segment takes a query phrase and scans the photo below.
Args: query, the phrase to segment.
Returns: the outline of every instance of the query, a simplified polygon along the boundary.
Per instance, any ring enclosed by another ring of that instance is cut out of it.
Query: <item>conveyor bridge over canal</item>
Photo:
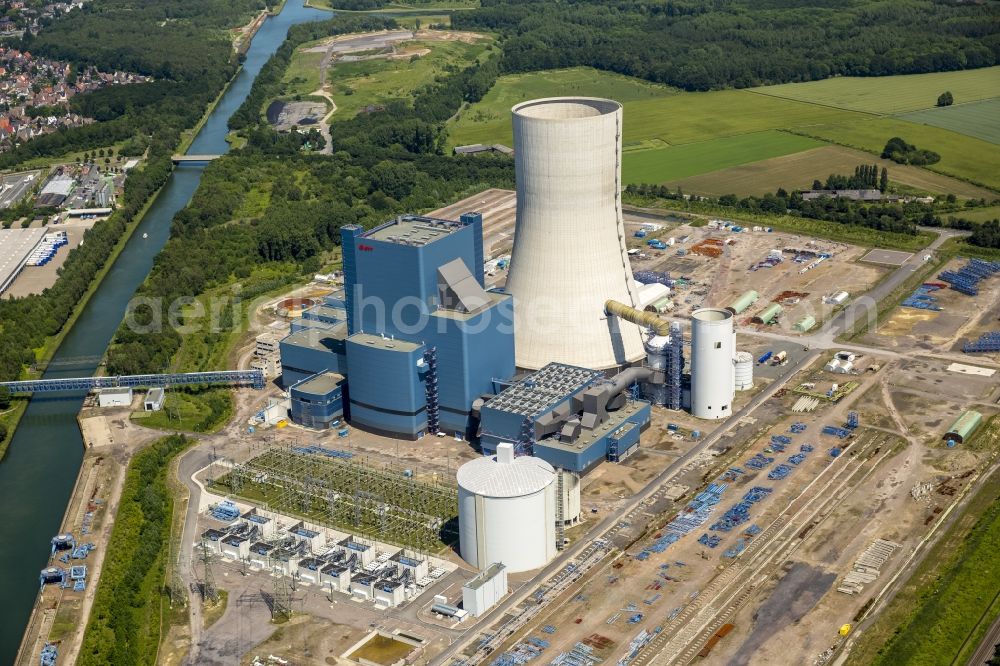
[[[266,383],[263,372],[259,370],[230,370],[224,371],[163,374],[126,375],[114,376],[46,379],[5,382],[0,382],[0,387],[7,388],[10,393],[38,393],[68,391],[87,391],[104,388],[127,387],[162,387],[196,385],[216,385],[249,386],[256,389],[262,389]]]

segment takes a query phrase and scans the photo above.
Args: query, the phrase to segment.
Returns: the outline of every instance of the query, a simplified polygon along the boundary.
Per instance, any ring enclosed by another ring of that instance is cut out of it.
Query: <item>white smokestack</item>
[[[610,298],[633,306],[638,302],[626,249],[620,197],[622,106],[613,100],[586,98],[550,98],[526,102],[512,107],[517,189],[516,233],[506,290],[514,296],[516,364],[520,367],[534,370],[554,361],[601,370],[640,360],[644,355],[642,336],[638,326],[604,314],[604,302]]]

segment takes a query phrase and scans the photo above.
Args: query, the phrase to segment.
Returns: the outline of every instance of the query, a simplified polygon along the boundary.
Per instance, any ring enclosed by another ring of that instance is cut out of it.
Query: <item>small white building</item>
[[[375,549],[369,545],[354,541],[352,537],[348,537],[337,544],[342,547],[347,551],[348,557],[352,555],[357,555],[357,562],[362,567],[366,567],[375,559],[376,555]]]
[[[276,353],[271,353],[262,356],[260,355],[254,357],[250,364],[250,369],[255,370],[259,370],[267,377],[276,377],[281,371],[280,354]]]
[[[318,585],[322,583],[321,569],[327,564],[324,560],[314,557],[308,557],[299,562],[298,569],[298,576],[300,580],[306,583]]]
[[[276,548],[274,545],[263,541],[259,541],[251,545],[249,549],[249,561],[251,566],[264,570],[272,568],[272,554]]]
[[[262,357],[279,352],[279,344],[281,338],[273,333],[264,333],[256,337],[255,354]]]
[[[508,587],[506,567],[501,563],[493,563],[465,584],[462,589],[463,607],[474,618],[482,615],[496,604],[507,594]]]
[[[326,544],[326,539],[323,533],[307,526],[303,521],[289,528],[289,533],[307,542],[308,550],[313,553],[320,553]]]
[[[105,408],[110,407],[127,407],[131,405],[132,399],[132,387],[115,387],[109,388],[99,389],[97,394],[99,407]]]
[[[333,590],[346,593],[350,591],[350,587],[352,578],[350,568],[343,564],[329,564],[321,569],[321,574],[320,579],[322,587],[332,587]]]
[[[149,390],[146,395],[144,402],[144,411],[160,411],[163,407],[165,397],[164,388],[157,387]]]
[[[405,599],[405,586],[401,583],[397,581],[380,581],[373,586],[373,597],[377,606],[384,608],[391,608],[400,605]]]
[[[223,557],[240,561],[248,559],[250,552],[250,548],[251,544],[249,539],[245,537],[233,534],[222,539],[220,543],[220,551]]]

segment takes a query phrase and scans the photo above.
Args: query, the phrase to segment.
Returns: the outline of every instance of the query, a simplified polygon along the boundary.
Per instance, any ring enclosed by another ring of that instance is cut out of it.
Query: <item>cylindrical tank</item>
[[[555,532],[556,472],[550,464],[538,458],[527,456],[515,458],[512,444],[501,443],[498,447],[496,456],[479,458],[462,465],[457,471],[459,509],[460,553],[471,566],[483,569],[493,563],[502,562],[511,573],[539,568],[548,563],[556,553]]]
[[[570,525],[579,522],[581,510],[580,476],[573,472],[566,470],[559,470],[556,472],[562,476],[562,487],[563,517],[564,525]]]
[[[735,375],[733,361],[736,352],[732,313],[726,309],[716,308],[702,308],[692,312],[691,347],[691,411],[694,416],[705,419],[722,419],[732,415],[732,404],[735,392]]]
[[[753,358],[750,353],[743,351],[739,351],[734,358],[735,384],[735,390],[739,391],[750,390],[753,386]]]
[[[622,106],[617,102],[605,99],[569,97],[532,100],[512,108],[517,198],[515,237],[506,289],[514,299],[516,365],[524,369],[537,369],[553,361],[596,369],[608,369],[639,360],[644,356],[640,327],[616,317],[605,317],[604,304],[609,298],[636,308],[639,301],[627,254],[620,199],[621,175]],[[564,343],[569,332],[574,344]]]
[[[666,370],[667,366],[667,357],[671,338],[668,336],[654,335],[647,339],[645,343],[645,347],[647,354],[647,366],[654,370]]]

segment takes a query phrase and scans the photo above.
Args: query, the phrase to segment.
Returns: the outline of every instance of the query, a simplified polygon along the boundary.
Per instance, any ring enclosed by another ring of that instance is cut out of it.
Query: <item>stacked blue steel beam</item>
[[[798,422],[791,424],[790,431],[794,434],[798,434],[803,432],[807,429],[807,425],[805,423]]]
[[[986,332],[977,340],[970,343],[966,343],[963,347],[963,352],[968,353],[1000,352],[1000,331]]]
[[[664,528],[662,536],[656,540],[636,557],[646,559],[652,553],[663,553],[669,545],[676,542],[683,536],[701,527],[708,519],[713,507],[718,503],[729,484],[716,482],[709,485],[706,490],[700,493]]]
[[[971,259],[961,268],[957,271],[945,271],[938,275],[940,279],[950,284],[951,288],[965,294],[974,296],[978,294],[978,284],[981,280],[986,279],[1000,271],[1000,262],[989,262],[977,259]]]
[[[651,284],[658,283],[670,287],[674,286],[675,281],[669,277],[669,273],[665,272],[652,271],[648,270],[641,270],[633,273],[634,279],[643,284]]]
[[[937,303],[937,297],[930,295],[939,289],[937,285],[924,284],[902,302],[900,306],[933,311],[939,311],[942,309]]]
[[[852,430],[856,429],[859,425],[859,416],[856,411],[849,412],[847,422],[845,428]]]
[[[709,529],[713,531],[717,531],[728,532],[749,520],[749,511],[752,505],[760,501],[772,492],[771,488],[756,486],[748,491],[744,496],[741,501],[731,507],[726,512],[717,522],[712,524]]]
[[[750,459],[745,462],[745,466],[758,470],[762,469],[774,462],[774,458],[766,456],[760,453],[757,453]]]
[[[788,476],[794,468],[786,464],[782,463],[777,466],[769,472],[768,479],[773,480],[782,480]]]
[[[835,436],[841,439],[847,438],[850,434],[850,431],[844,428],[840,428],[833,426],[828,425],[823,427],[822,432],[825,435]]]

